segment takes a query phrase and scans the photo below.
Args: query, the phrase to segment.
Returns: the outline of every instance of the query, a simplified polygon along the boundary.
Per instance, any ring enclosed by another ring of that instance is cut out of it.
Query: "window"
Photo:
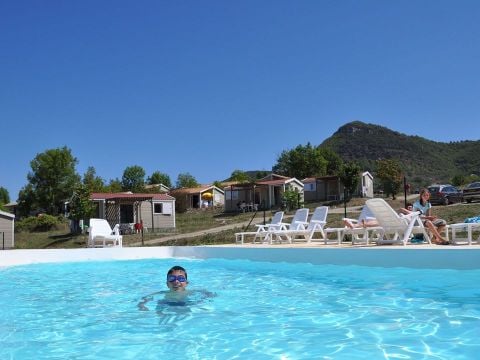
[[[161,203],[154,203],[154,213],[157,214],[162,214],[163,212],[163,204]]]
[[[316,191],[316,183],[306,183],[305,186],[305,191]]]
[[[225,199],[228,200],[237,200],[239,197],[239,192],[235,190],[234,191],[228,190],[226,190],[225,193]]]
[[[173,212],[173,208],[172,203],[168,202],[154,202],[153,204],[154,210],[154,214],[160,214],[164,216],[171,216]]]

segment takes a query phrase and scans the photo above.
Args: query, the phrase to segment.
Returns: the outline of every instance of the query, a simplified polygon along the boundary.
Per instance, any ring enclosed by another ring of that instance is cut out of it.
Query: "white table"
[[[340,245],[341,245],[342,241],[344,236],[345,228],[326,228],[324,229],[325,237],[325,244],[329,241],[328,238],[328,234],[332,233],[336,233],[337,239],[337,244]]]
[[[457,223],[455,224],[451,224],[447,225],[446,236],[447,234],[447,240],[456,245],[466,244],[471,245],[473,243],[480,244],[480,236],[473,240],[473,232],[480,229],[480,223]],[[467,237],[460,237],[462,233],[466,233]],[[449,236],[450,231],[451,233],[451,240]]]

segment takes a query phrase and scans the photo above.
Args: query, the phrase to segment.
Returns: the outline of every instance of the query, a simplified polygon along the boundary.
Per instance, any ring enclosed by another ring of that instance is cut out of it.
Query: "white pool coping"
[[[434,246],[408,246],[404,247],[398,246],[353,247],[308,247],[286,246],[180,246],[178,247],[146,247],[59,249],[25,250],[8,250],[0,251],[0,267],[41,263],[84,261],[95,261],[174,258],[206,259],[211,258],[236,259],[245,259],[256,261],[322,264],[343,265],[354,265],[384,267],[434,268],[453,269],[480,269],[480,246]]]

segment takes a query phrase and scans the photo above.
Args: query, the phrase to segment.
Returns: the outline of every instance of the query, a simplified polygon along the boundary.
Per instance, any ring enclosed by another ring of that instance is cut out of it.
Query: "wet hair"
[[[183,271],[185,274],[185,278],[188,279],[187,272],[183,267],[179,266],[174,266],[168,271],[167,276],[167,277],[175,271]]]

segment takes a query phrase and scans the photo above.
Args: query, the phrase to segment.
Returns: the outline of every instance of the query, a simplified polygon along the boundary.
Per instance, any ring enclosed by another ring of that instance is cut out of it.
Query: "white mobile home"
[[[1,249],[10,249],[14,247],[14,223],[15,215],[4,211],[0,211],[0,243]]]
[[[116,224],[120,224],[120,229],[131,229],[136,227],[141,224],[150,230],[167,229],[175,228],[175,198],[169,195],[165,194],[131,193],[92,193],[89,199],[96,204],[96,213],[94,217],[107,220],[112,227]]]

